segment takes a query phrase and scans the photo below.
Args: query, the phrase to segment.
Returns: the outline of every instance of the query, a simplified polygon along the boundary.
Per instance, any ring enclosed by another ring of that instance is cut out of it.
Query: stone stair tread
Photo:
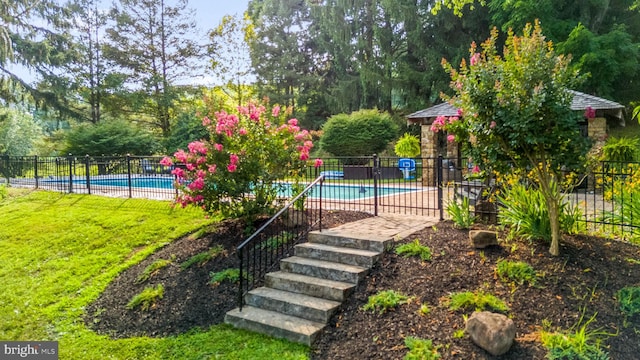
[[[287,279],[298,282],[301,282],[343,290],[346,290],[354,287],[356,285],[351,283],[332,280],[314,277],[295,273],[291,273],[282,271],[277,271],[266,274],[268,276],[276,278]]]
[[[316,335],[326,326],[324,324],[272,311],[260,309],[250,306],[244,306],[241,312],[238,308],[228,311],[225,317],[225,322],[247,330],[254,331],[277,337],[288,339],[288,340],[309,345],[314,342]]]
[[[302,243],[295,246],[298,247],[303,247],[316,249],[321,250],[331,251],[348,254],[366,256],[376,256],[381,254],[380,252],[360,249],[337,246],[328,245],[320,243]]]
[[[290,303],[294,305],[298,305],[312,308],[326,311],[331,310],[341,305],[340,302],[311,296],[267,287],[261,287],[251,290],[249,293],[256,295]]]
[[[296,256],[292,256],[281,260],[283,262],[293,263],[321,268],[331,269],[336,270],[358,274],[367,271],[368,269],[364,267],[339,263]]]

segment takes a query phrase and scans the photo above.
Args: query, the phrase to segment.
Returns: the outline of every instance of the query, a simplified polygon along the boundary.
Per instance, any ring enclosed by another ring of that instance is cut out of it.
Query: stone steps
[[[385,249],[393,242],[394,237],[404,232],[408,234],[417,230],[423,225],[429,226],[436,222],[432,219],[410,219],[405,216],[368,219],[327,230],[310,232],[307,243],[296,245],[295,255],[280,261],[280,270],[266,274],[263,287],[251,290],[245,296],[245,306],[228,312],[225,317],[225,322],[233,326],[308,345],[313,343],[332,315],[354,290],[357,284],[380,258]]]

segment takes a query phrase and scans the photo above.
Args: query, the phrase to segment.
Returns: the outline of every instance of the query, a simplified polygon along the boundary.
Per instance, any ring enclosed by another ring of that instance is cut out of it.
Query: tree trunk
[[[560,235],[559,212],[559,208],[558,199],[555,195],[552,199],[547,200],[547,208],[548,206],[550,224],[551,234],[551,243],[549,251],[551,255],[556,256],[560,255],[559,241],[560,243]]]

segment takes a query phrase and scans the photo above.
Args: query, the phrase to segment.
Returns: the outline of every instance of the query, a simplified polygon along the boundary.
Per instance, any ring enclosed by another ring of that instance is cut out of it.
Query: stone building
[[[431,125],[438,116],[457,116],[458,110],[448,103],[443,103],[415,112],[407,116],[407,124],[421,124],[421,158],[435,158],[441,155],[448,159],[456,159],[452,162],[448,161],[445,165],[445,177],[449,177],[448,170],[455,168],[459,173],[462,161],[457,144],[446,142],[446,135],[442,132],[435,133],[431,131]],[[595,111],[595,117],[589,119],[585,117],[584,122],[580,124],[582,134],[594,140],[596,146],[601,145],[607,137],[607,127],[613,125],[624,126],[624,106],[615,102],[576,91],[571,91],[574,95],[570,109],[584,113],[589,106]],[[423,184],[435,184],[434,172],[424,172]]]

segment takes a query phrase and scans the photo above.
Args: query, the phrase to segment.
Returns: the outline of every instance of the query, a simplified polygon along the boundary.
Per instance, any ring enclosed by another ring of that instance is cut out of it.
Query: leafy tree
[[[222,82],[226,86],[222,88],[225,94],[234,100],[239,107],[249,100],[251,95],[246,83],[249,75],[252,73],[249,43],[254,40],[255,36],[250,18],[246,14],[243,18],[228,15],[224,16],[219,25],[209,32],[210,43],[208,47],[209,56],[211,57],[211,67],[214,73]]]
[[[202,125],[202,119],[196,115],[195,111],[188,112],[184,111],[178,114],[174,128],[170,136],[165,141],[165,148],[170,152],[174,152],[181,148],[187,148],[188,144],[194,141],[201,140],[208,140],[209,136],[209,133],[205,126]]]
[[[127,154],[138,155],[150,155],[155,153],[159,149],[159,145],[155,138],[148,132],[141,129],[126,121],[120,120],[104,121],[97,124],[81,124],[70,131],[67,135],[67,145],[63,152],[77,155],[106,156],[123,156]]]
[[[200,53],[199,47],[192,39],[196,29],[192,13],[187,8],[187,0],[178,0],[174,6],[168,6],[165,0],[122,0],[111,9],[110,15],[116,24],[106,30],[109,41],[105,46],[104,55],[126,75],[125,88],[130,87],[136,91],[126,96],[127,104],[131,111],[146,115],[142,121],[148,122],[159,129],[165,138],[170,134],[174,103],[178,98],[178,89],[176,83],[189,77],[195,66],[192,62]]]
[[[0,108],[0,155],[23,156],[30,155],[36,142],[42,137],[42,129],[34,120],[33,116],[23,111],[9,108]]]
[[[58,1],[50,0],[33,1],[25,0],[0,0],[0,59],[0,98],[7,103],[19,103],[25,100],[34,101],[40,107],[52,107],[66,114],[76,114],[65,99],[66,92],[64,88],[65,84],[55,71],[71,60],[68,50],[70,43],[70,37],[68,33],[70,12],[68,8],[60,5]],[[18,75],[14,70],[16,65],[27,68],[44,83],[56,85],[54,89],[50,86],[35,86]]]
[[[570,59],[555,54],[551,43],[546,41],[538,23],[525,26],[522,37],[509,32],[502,57],[498,55],[496,47],[498,32],[494,30],[491,36],[482,46],[482,51],[478,53],[474,43],[471,48],[469,65],[463,60],[458,71],[448,63],[443,64],[452,77],[452,87],[456,95],[451,101],[463,111],[463,119],[450,119],[445,125],[442,121],[436,122],[436,129],[440,126],[455,134],[455,140],[462,144],[463,152],[488,172],[494,169],[506,174],[515,170],[532,173],[533,179],[545,198],[550,220],[552,237],[550,253],[558,256],[560,238],[559,215],[561,200],[559,179],[560,171],[579,166],[588,148],[586,141],[580,135],[577,123],[580,115],[570,110],[572,96],[568,90],[575,84],[577,74],[568,67]]]
[[[397,126],[388,113],[382,113],[375,109],[357,111],[350,114],[338,114],[330,117],[324,125],[323,130],[324,132],[320,140],[321,148],[326,151],[336,156],[348,156],[352,157],[373,155],[382,151],[387,148],[389,142],[396,138],[398,129]]]

